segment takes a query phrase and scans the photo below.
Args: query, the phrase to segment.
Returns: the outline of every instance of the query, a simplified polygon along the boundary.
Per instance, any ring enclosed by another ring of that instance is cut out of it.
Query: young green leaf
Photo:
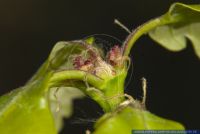
[[[179,3],[175,3],[170,9],[168,13],[168,17],[165,21],[165,19],[162,20],[170,23],[160,26],[159,26],[149,32],[150,37],[156,41],[164,47],[172,51],[178,51],[184,49],[186,46],[186,38],[188,38],[192,43],[195,51],[198,57],[200,57],[200,31],[200,5],[186,5]],[[176,20],[175,22],[169,21],[171,20]]]
[[[46,84],[42,82],[43,84],[36,83],[32,83],[21,88],[15,90],[10,93],[0,97],[0,128],[1,134],[35,134],[37,131],[37,134],[46,134],[44,133],[52,134],[56,134],[56,128],[55,130],[54,120],[49,109],[48,102],[46,99],[46,94],[39,92],[44,89],[45,89],[47,85]]]
[[[71,56],[75,56],[78,54],[80,54],[88,48],[77,41],[73,42],[60,42],[56,44],[49,57],[36,74],[22,87],[18,89],[12,91],[12,92],[0,97],[0,128],[1,134],[36,134],[56,134],[61,129],[62,125],[62,117],[68,117],[71,115],[72,105],[71,103],[74,98],[79,98],[83,96],[83,93],[75,88],[75,82],[71,81],[72,82],[66,81],[78,77],[80,78],[76,80],[84,80],[84,77],[79,76],[78,70],[70,71],[74,69],[73,64]],[[88,81],[89,84],[97,77],[91,75],[91,77]],[[63,77],[57,74],[63,74],[60,72],[65,72],[66,75],[64,80],[61,78]],[[59,91],[55,91],[56,88]],[[69,72],[66,74],[67,70]]]
[[[124,108],[119,110],[119,109],[111,113],[107,113],[102,117],[99,119],[95,125],[95,130],[93,134],[131,134],[132,130],[184,130],[184,128],[180,123],[166,119],[159,117],[147,111],[140,108],[136,108],[129,106],[128,106]]]
[[[130,50],[138,38],[142,36],[144,34],[149,33],[150,37],[164,47],[172,51],[179,51],[185,48],[186,46],[186,38],[188,38],[192,43],[194,47],[194,49],[198,57],[200,57],[200,42],[199,38],[200,30],[200,5],[187,5],[180,3],[174,3],[170,8],[168,12],[160,17],[151,20],[138,28],[130,34],[124,44],[124,55],[128,55],[130,51]]]

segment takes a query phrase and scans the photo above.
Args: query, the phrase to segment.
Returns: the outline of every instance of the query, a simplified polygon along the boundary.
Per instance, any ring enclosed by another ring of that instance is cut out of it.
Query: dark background
[[[125,31],[112,23],[115,17],[125,24],[128,28],[132,29],[150,19],[158,16],[166,12],[171,4],[176,1],[168,0],[90,0],[5,0],[1,0],[0,3],[0,76],[0,94],[5,93],[24,84],[35,72],[47,57],[50,51],[56,42],[62,40],[70,40],[79,39],[92,34],[106,34],[114,36],[123,41],[127,35]],[[170,52],[161,47],[145,36],[138,41],[132,51],[132,56],[134,67],[133,75],[131,81],[128,85],[126,92],[135,96],[139,99],[141,98],[141,78],[146,77],[148,84],[148,93],[147,104],[148,110],[160,116],[181,122],[185,125],[187,129],[200,129],[199,121],[200,113],[199,107],[200,79],[200,60],[194,54],[191,44],[189,43],[187,49],[177,53]],[[66,126],[62,133],[70,132],[73,133],[83,133],[86,128],[91,128],[94,119],[100,116],[102,113],[101,109],[92,101],[87,99],[75,101],[75,112],[72,117],[66,121]],[[179,2],[190,3],[199,3],[199,1],[192,0],[188,1],[179,0]]]

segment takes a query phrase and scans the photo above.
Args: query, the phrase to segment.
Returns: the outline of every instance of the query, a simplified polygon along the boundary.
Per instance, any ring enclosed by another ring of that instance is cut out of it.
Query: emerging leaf
[[[137,40],[139,38],[144,34],[149,33],[150,37],[164,47],[172,51],[179,51],[185,48],[186,46],[186,38],[188,38],[192,43],[194,47],[194,49],[198,57],[200,57],[200,37],[199,39],[200,31],[200,5],[187,5],[180,3],[174,3],[170,8],[168,12],[160,17],[151,20],[145,23],[139,27],[130,34],[126,40],[123,45],[124,55],[128,55],[132,47]]]
[[[81,98],[84,94],[79,90],[77,89],[74,82],[67,82],[56,80],[58,81],[52,81],[55,75],[63,70],[69,70],[74,68],[71,56],[82,53],[87,48],[77,41],[73,42],[60,42],[56,44],[49,57],[39,70],[24,86],[9,93],[5,95],[0,97],[0,133],[3,134],[56,134],[62,127],[62,121],[63,117],[68,117],[71,115],[72,107],[72,100],[76,98]],[[69,71],[67,78],[70,79],[71,74]],[[74,71],[73,76],[78,77],[75,73]],[[56,88],[59,91],[55,91]],[[59,111],[57,109],[59,105]]]
[[[56,128],[55,130],[54,120],[49,109],[48,102],[45,97],[47,95],[37,92],[37,91],[41,89],[45,85],[38,85],[38,83],[35,83],[18,89],[8,94],[1,97],[0,100],[0,133],[3,134],[35,134],[37,131],[37,134],[56,134]]]
[[[198,57],[200,57],[200,5],[186,5],[179,3],[173,4],[169,11],[165,16],[159,18],[162,22],[167,24],[163,25],[157,27],[149,32],[150,37],[166,48],[173,51],[179,51],[185,48],[186,46],[186,38],[188,38],[192,43],[195,51]]]
[[[131,106],[128,106],[121,109],[117,109],[117,110],[111,113],[107,113],[102,117],[99,119],[95,125],[95,130],[93,134],[131,134],[132,130],[184,130],[184,128],[180,123],[162,118],[155,115],[143,109],[139,108],[135,108]]]

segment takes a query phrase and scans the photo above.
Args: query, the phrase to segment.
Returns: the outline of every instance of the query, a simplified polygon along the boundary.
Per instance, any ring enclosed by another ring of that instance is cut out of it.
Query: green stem
[[[124,42],[122,47],[123,51],[123,55],[126,56],[128,56],[131,50],[131,49],[136,41],[143,35],[147,33],[153,29],[157,27],[162,25],[174,23],[174,22],[179,20],[175,19],[177,20],[170,20],[169,14],[166,14],[162,16],[155,19],[153,19],[145,23],[137,28],[130,34],[129,35]]]
[[[62,71],[54,73],[51,77],[49,81],[49,87],[60,86],[60,85],[77,87],[78,89],[82,90],[85,94],[89,96],[100,105],[105,112],[109,112],[112,109],[108,102],[105,98],[106,98],[104,92],[101,90],[104,90],[106,86],[105,87],[106,82],[98,77],[94,75],[83,71],[77,70],[65,70],[67,71]],[[86,83],[84,84],[79,82],[82,81]],[[86,84],[87,82],[88,84],[88,85]],[[72,81],[75,80],[74,82]],[[81,81],[77,81],[78,80],[79,80]]]
[[[114,77],[110,79],[104,80],[94,75],[83,71],[77,70],[65,70],[67,71],[62,71],[53,73],[49,81],[49,87],[53,87],[63,85],[68,82],[70,82],[66,80],[79,80],[88,83],[88,87],[87,84],[86,84],[81,86],[80,83],[76,83],[76,82],[71,85],[74,87],[76,87],[83,91],[85,94],[89,96],[94,100],[102,107],[105,112],[108,112],[114,110],[124,99],[124,95],[123,97],[124,91],[124,81],[127,73],[125,72],[127,71],[122,71],[121,73]]]
[[[103,80],[96,76],[86,72],[78,70],[65,70],[67,71],[62,71],[54,73],[50,80],[50,86],[53,86],[55,83],[66,80],[81,80],[86,82],[99,89],[102,89],[102,87],[104,84],[104,80]]]

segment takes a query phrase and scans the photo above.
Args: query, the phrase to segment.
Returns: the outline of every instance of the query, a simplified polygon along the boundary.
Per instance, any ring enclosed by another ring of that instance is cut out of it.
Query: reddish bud
[[[115,45],[115,46],[111,48],[111,49],[108,53],[108,57],[107,58],[111,65],[115,66],[121,64],[122,55],[121,50],[121,48],[117,45]]]

